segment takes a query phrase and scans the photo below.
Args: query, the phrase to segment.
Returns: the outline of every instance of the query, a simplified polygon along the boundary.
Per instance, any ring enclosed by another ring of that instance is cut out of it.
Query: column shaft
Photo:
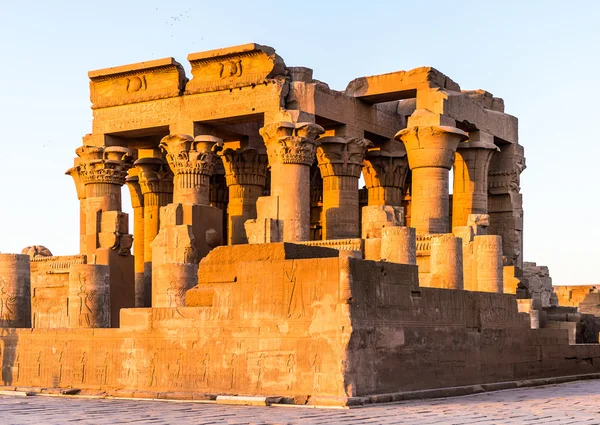
[[[428,167],[426,168],[418,168],[413,170],[413,181],[411,197],[411,227],[416,228],[418,233],[447,233],[450,231],[449,212],[449,173],[447,169],[441,168]]]
[[[429,287],[434,287],[448,289],[463,289],[464,284],[463,279],[462,244],[460,238],[449,235],[440,235],[432,237],[431,242],[431,252],[430,263],[431,277],[429,283]]]
[[[133,228],[134,238],[133,246],[134,252],[134,262],[135,284],[135,307],[144,307],[144,299],[143,295],[144,291],[144,272],[145,256],[144,258],[145,243],[144,232],[145,234],[144,211],[144,206],[138,206],[133,208],[134,216],[134,230]]]
[[[304,241],[309,240],[310,234],[310,167],[304,164],[296,164],[292,163],[284,164],[280,162],[271,163],[271,196],[278,196],[278,215],[283,227],[283,241],[289,242]]]
[[[382,228],[381,247],[381,260],[395,263],[416,265],[416,233],[414,228],[401,226],[387,226]]]
[[[172,193],[162,193],[150,192],[144,194],[144,284],[144,288],[139,298],[143,300],[143,305],[147,307],[151,306],[152,296],[152,252],[151,243],[156,237],[160,229],[160,207],[165,206],[172,202]]]
[[[454,127],[442,126],[417,127],[406,128],[396,134],[395,138],[403,141],[406,148],[409,166],[412,171],[411,214],[411,227],[417,228],[417,233],[450,233],[449,208],[449,171],[452,167],[455,152],[460,142],[465,140],[469,137],[465,132]]]
[[[358,186],[358,178],[351,176],[334,176],[328,176],[323,178],[323,239],[335,239],[356,238],[360,237]]]
[[[467,225],[468,216],[471,214],[487,214],[488,210],[488,172],[491,156],[497,149],[493,143],[484,144],[470,141],[471,142],[460,144],[455,156],[453,171],[454,173],[453,196],[452,219],[452,227],[463,226]],[[465,147],[471,143],[475,143],[474,147]]]
[[[229,186],[229,200],[227,208],[228,216],[228,245],[247,244],[248,242],[244,224],[248,220],[257,218],[256,203],[257,199],[263,195],[264,187],[256,185],[235,184]]]
[[[475,275],[473,279],[477,286],[477,291],[503,293],[503,270],[502,247],[502,237],[497,235],[483,235],[474,237],[474,265],[473,270]]]
[[[174,182],[173,203],[178,203],[183,204],[188,203],[202,205],[210,205],[210,175],[200,174],[196,171],[187,173],[184,171],[179,171],[174,177]]]

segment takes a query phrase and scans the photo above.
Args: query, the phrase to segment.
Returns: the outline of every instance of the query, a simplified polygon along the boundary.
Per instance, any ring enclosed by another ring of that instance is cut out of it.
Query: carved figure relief
[[[85,383],[86,378],[87,366],[88,359],[87,356],[87,352],[83,352],[80,363],[81,363],[81,382],[82,384]]]
[[[295,267],[293,262],[292,265],[292,269],[288,272],[286,270],[286,277],[290,285],[290,295],[288,305],[287,318],[302,318],[305,314],[305,306],[303,296],[303,286],[301,281],[298,285],[296,274],[295,276]]]
[[[172,387],[182,387],[181,381],[182,369],[183,357],[183,353],[180,353],[174,365],[170,365],[169,368],[170,369],[169,378],[170,383],[168,384]]]
[[[262,379],[264,379],[263,371],[265,359],[264,361],[264,354],[261,353],[258,359],[257,364],[257,370],[258,368],[257,375],[257,379],[256,388],[257,390],[261,389],[262,385]]]
[[[156,370],[158,358],[158,355],[155,351],[148,367],[146,374],[146,378],[147,386],[150,387],[155,387],[157,384],[157,379]]]
[[[88,291],[85,286],[86,279],[80,275],[80,289],[78,293],[79,303],[79,326],[94,327],[95,321],[93,320],[95,315],[93,308],[93,300],[96,295],[96,291]]]
[[[219,63],[221,69],[220,70],[220,78],[224,78],[239,77],[242,75],[242,59],[232,60]]]
[[[293,354],[290,354],[287,359],[286,366],[288,374],[288,379],[287,390],[291,390],[293,384],[293,380],[295,368],[295,359]]]
[[[102,364],[97,366],[96,367],[96,378],[97,382],[101,385],[105,385],[107,384],[108,376],[108,370],[110,361],[108,353],[105,353],[104,359]]]
[[[233,389],[235,386],[236,380],[235,382],[236,377],[237,367],[237,355],[233,353],[229,363],[231,373],[230,380],[230,389]]]
[[[8,323],[15,319],[14,309],[16,301],[16,296],[10,294],[7,282],[4,278],[0,278],[0,320],[4,323]]]
[[[313,381],[313,390],[315,391],[319,391],[320,386],[321,364],[321,358],[319,354],[316,354],[310,364],[314,374]]]
[[[206,352],[202,361],[202,377],[200,381],[204,387],[208,387],[208,367],[210,362],[210,358]]]
[[[175,281],[171,281],[168,288],[167,287],[166,292],[168,299],[168,307],[177,307],[180,303],[180,301],[185,299],[185,289],[181,287],[177,288]]]
[[[140,76],[142,77],[137,76],[133,76],[129,78],[127,78],[127,92],[133,93],[131,92],[145,91],[147,88],[147,84],[146,80],[145,75]]]

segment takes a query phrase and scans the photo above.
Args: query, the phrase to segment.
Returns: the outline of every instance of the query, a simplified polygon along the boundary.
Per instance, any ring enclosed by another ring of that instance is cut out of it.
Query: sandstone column
[[[163,159],[154,157],[140,158],[134,164],[139,170],[138,178],[141,191],[143,195],[144,213],[144,280],[143,291],[136,294],[136,298],[142,302],[144,307],[148,307],[151,305],[152,265],[152,256],[151,243],[158,234],[160,227],[160,207],[164,206],[172,202],[173,194],[173,175]]]
[[[479,131],[469,132],[469,141],[460,143],[456,152],[453,170],[454,174],[452,220],[452,227],[467,225],[468,215],[473,214],[488,214],[488,171],[491,158],[494,153],[499,150],[494,144],[492,135]]]
[[[131,168],[131,156],[128,148],[116,147],[82,146],[76,150],[79,160],[78,170],[79,176],[85,187],[86,246],[85,254],[90,255],[95,253],[98,246],[99,219],[98,212],[122,211],[121,194],[121,188],[125,183],[128,169]],[[71,176],[75,171],[69,170]]]
[[[296,123],[287,121],[283,121],[276,123],[268,124],[259,130],[266,144],[271,172],[271,196],[277,202],[276,211],[271,211],[272,215],[277,218],[280,227],[281,239],[286,242],[307,241],[310,236],[310,167],[315,160],[315,150],[318,143],[315,138],[325,131],[322,127],[313,123],[305,122]]]
[[[191,226],[183,223],[184,210],[183,205],[174,203],[161,208],[161,230],[152,244],[153,261],[152,290],[152,308],[167,307],[185,307],[185,293],[197,283],[198,261],[197,251],[194,247],[194,237]]]
[[[216,153],[222,149],[222,139],[208,135],[200,135],[193,138],[188,135],[179,134],[167,136],[161,140],[159,147],[165,151],[167,160],[174,174],[173,185],[173,204],[185,204],[210,205],[210,177],[214,172],[217,158]]]
[[[132,176],[127,177],[126,183],[129,188],[131,197],[134,216],[134,226],[133,233],[134,239],[133,243],[134,255],[135,291],[135,307],[144,307],[144,263],[145,265],[144,250],[145,243],[144,236],[144,209],[143,196],[138,175]]]
[[[402,130],[394,137],[404,142],[407,153],[409,166],[412,171],[411,214],[411,227],[417,228],[417,233],[446,233],[450,232],[449,209],[449,172],[453,164],[454,154],[459,143],[467,139],[468,135],[463,131],[453,127],[445,126],[431,126],[427,127],[413,127]]]
[[[382,228],[381,247],[381,260],[384,261],[402,264],[416,264],[416,232],[414,228],[401,226],[387,226]]]
[[[111,327],[111,310],[110,293],[109,266],[105,265],[87,264],[78,264],[71,266],[69,273],[69,295],[68,302],[69,328],[107,328]]]
[[[483,235],[474,237],[474,263],[473,270],[475,274],[473,280],[478,291],[503,293],[503,270],[502,247],[502,237],[497,235]]]
[[[248,220],[257,218],[256,204],[258,197],[263,196],[267,172],[267,155],[252,147],[236,149],[226,149],[220,153],[225,170],[225,177],[229,192],[229,200],[227,208],[228,216],[228,245],[249,243],[244,224]]]
[[[323,209],[322,232],[324,240],[333,239],[357,238],[361,235],[359,211],[358,186],[364,156],[368,147],[372,146],[371,142],[366,139],[358,138],[347,138],[331,136],[318,139],[321,143],[316,152],[319,167],[323,181]]]
[[[219,209],[210,205],[210,177],[214,173],[218,159],[216,154],[222,147],[222,140],[212,136],[201,135],[194,139],[188,135],[169,135],[161,140],[159,147],[165,151],[167,160],[174,174],[174,182],[173,203],[161,208],[160,231],[152,244],[152,307],[176,307],[185,305],[185,292],[197,283],[198,262],[214,247],[221,243],[222,220],[223,212]]]
[[[431,277],[428,286],[433,287],[449,289],[463,289],[463,273],[462,250],[462,242],[460,238],[447,234],[431,237],[431,246],[430,269]]]
[[[399,142],[392,140],[387,142],[381,147],[369,150],[365,155],[362,172],[367,190],[368,200],[368,205],[362,208],[362,237],[365,241],[365,259],[379,260],[381,252],[381,229],[384,227],[404,225],[404,212],[401,206],[402,198],[402,191],[408,170],[406,155],[403,145]]]
[[[30,259],[29,255],[17,254],[0,254],[0,327],[4,328],[9,327],[26,328],[31,327],[31,300]]]
[[[382,205],[401,206],[402,200],[402,190],[404,186],[408,168],[407,163],[406,153],[400,143],[395,142],[387,149],[371,149],[366,153],[363,164],[363,175],[368,192],[368,206]]]

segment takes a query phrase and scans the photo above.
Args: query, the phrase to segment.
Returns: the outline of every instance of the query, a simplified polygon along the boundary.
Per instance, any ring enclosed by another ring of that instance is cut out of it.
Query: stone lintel
[[[93,80],[98,79],[134,72],[140,71],[144,71],[167,66],[181,66],[173,57],[167,57],[169,58],[164,58],[130,64],[88,71],[88,77]]]
[[[435,126],[434,120],[452,120],[463,124],[462,128],[484,131],[508,143],[518,143],[518,119],[513,116],[499,111],[500,108],[488,109],[485,104],[472,96],[456,90],[436,88],[424,88],[418,92],[416,109],[408,119],[408,126],[426,125],[425,119]],[[441,116],[445,118],[435,118]]]
[[[384,104],[374,105],[369,105],[343,92],[330,89],[323,84],[316,84],[294,83],[293,99],[297,101],[301,109],[315,115],[344,125],[347,130],[358,131],[362,136],[363,130],[384,137],[391,139],[398,130],[406,126],[404,118],[388,108],[384,108]]]
[[[358,78],[350,82],[344,92],[348,95],[360,99],[364,102],[371,104],[379,103],[412,98],[416,97],[418,90],[424,88],[446,88],[450,90],[460,91],[460,86],[444,74],[431,67],[421,67],[407,71],[400,71],[378,75]]]
[[[205,51],[188,54],[187,58],[190,62],[222,57],[239,55],[239,54],[257,51],[261,51],[269,55],[275,54],[275,49],[269,46],[262,45],[255,43],[247,43],[245,44],[239,45]]]
[[[251,43],[238,46],[189,54],[188,59],[191,65],[193,78],[186,86],[186,94],[191,94],[223,90],[266,83],[277,76],[286,76],[287,72],[283,59],[276,54],[274,48]]]
[[[485,108],[493,110],[499,112],[504,112],[504,100],[500,98],[495,97],[490,93],[486,91],[481,89],[475,90],[462,90],[462,94],[463,93],[471,97],[471,99],[478,103]]]
[[[179,96],[183,93],[187,79],[183,67],[171,57],[155,60],[91,71],[87,74],[90,79],[90,99],[92,103],[92,109],[142,102]]]

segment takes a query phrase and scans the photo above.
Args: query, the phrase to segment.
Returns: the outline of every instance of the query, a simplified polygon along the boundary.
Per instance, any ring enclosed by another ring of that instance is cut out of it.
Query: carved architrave
[[[90,80],[90,97],[93,109],[174,97],[182,94],[187,80],[182,66],[172,58],[165,58],[146,62],[92,71],[88,73]]]
[[[186,94],[190,94],[236,88],[246,86],[252,86],[265,83],[268,79],[272,79],[278,76],[285,76],[287,72],[282,58],[278,56],[273,48],[252,43],[244,45],[187,55],[192,67],[193,79],[186,85]]]
[[[364,157],[367,149],[373,145],[369,140],[361,138],[347,138],[333,136],[320,138],[320,145],[316,151],[316,155],[320,170],[323,178],[331,176],[349,176],[359,178],[361,171]]]

